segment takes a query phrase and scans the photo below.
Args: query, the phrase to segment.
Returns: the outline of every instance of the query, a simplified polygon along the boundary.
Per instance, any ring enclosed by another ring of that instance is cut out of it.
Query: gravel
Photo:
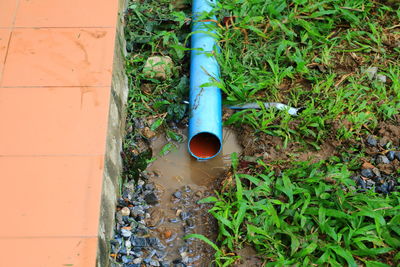
[[[378,137],[372,136],[371,135],[366,138],[366,142],[371,148],[373,152],[369,162],[375,163],[377,167],[374,167],[373,164],[367,162],[363,164],[374,168],[364,168],[355,173],[355,174],[352,178],[355,182],[360,192],[367,190],[373,190],[377,193],[384,194],[389,194],[394,191],[398,191],[398,187],[400,180],[398,173],[395,171],[398,167],[400,159],[400,151],[386,150],[390,143],[384,138],[379,139]],[[379,147],[378,144],[378,139],[379,141]]]

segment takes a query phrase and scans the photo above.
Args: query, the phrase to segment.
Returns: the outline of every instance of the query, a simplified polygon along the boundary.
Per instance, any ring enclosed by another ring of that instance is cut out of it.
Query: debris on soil
[[[182,143],[176,143],[177,149],[149,164],[146,169],[141,169],[137,178],[131,179],[124,184],[121,197],[118,201],[116,217],[115,235],[111,243],[111,256],[113,267],[148,266],[208,266],[215,251],[205,243],[197,239],[183,239],[187,234],[201,234],[214,241],[217,233],[216,222],[212,215],[207,212],[211,205],[198,203],[201,199],[213,195],[216,180],[230,165],[230,153],[240,151],[232,132],[224,131],[224,155],[219,155],[216,159],[206,162],[199,162],[189,157],[186,145]],[[158,155],[160,150],[170,141],[161,136],[155,136],[147,146],[150,154]],[[124,163],[134,162],[134,158]],[[144,137],[137,135],[138,140]]]
[[[371,80],[375,78],[378,71],[378,68],[376,67],[370,67],[366,69],[365,72],[369,79],[371,79]]]
[[[367,154],[371,155],[365,159],[360,171],[352,177],[360,191],[371,190],[373,189],[377,193],[389,194],[391,192],[396,191],[396,186],[399,185],[399,175],[397,171],[400,169],[400,157],[395,156],[400,154],[400,147],[391,147],[393,148],[385,147],[390,143],[385,138],[381,138],[378,143],[378,138],[373,136],[369,136],[365,139],[368,145]]]
[[[143,73],[147,78],[154,78],[162,80],[164,80],[170,77],[172,73],[173,64],[172,59],[168,56],[153,56],[148,58],[144,66]]]
[[[286,110],[290,115],[295,116],[299,115],[299,113],[305,108],[294,108],[287,105],[281,103],[271,102],[265,102],[263,104],[266,109],[270,108],[274,108],[278,110]],[[250,109],[261,109],[261,106],[257,103],[247,103],[228,107],[231,109],[237,110]]]

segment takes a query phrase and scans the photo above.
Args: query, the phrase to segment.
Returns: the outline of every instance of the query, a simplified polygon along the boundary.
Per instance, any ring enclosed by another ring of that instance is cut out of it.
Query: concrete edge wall
[[[119,0],[119,7],[118,20],[116,30],[116,35],[114,55],[112,81],[107,134],[106,146],[105,165],[103,177],[101,201],[100,217],[98,238],[97,263],[97,267],[106,267],[110,265],[109,257],[110,249],[110,241],[113,237],[114,225],[114,217],[117,198],[122,179],[122,160],[121,155],[123,140],[125,136],[126,106],[128,95],[128,81],[125,72],[125,67],[126,45],[124,35],[124,13],[127,6],[128,0]]]

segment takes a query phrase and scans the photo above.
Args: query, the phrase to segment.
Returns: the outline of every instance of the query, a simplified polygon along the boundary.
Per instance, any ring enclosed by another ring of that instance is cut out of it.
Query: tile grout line
[[[0,237],[0,240],[17,239],[56,239],[60,238],[64,239],[75,238],[98,238],[97,234],[96,236],[89,235],[91,236],[16,236],[4,237]]]
[[[90,88],[109,88],[112,86],[110,85],[66,85],[58,86],[60,85],[54,86],[48,85],[44,85],[42,86],[0,86],[0,88],[13,88],[18,89],[25,88],[29,89],[30,88],[83,88],[81,87]]]
[[[20,2],[20,0],[17,0],[15,11],[13,18],[13,19],[11,27],[8,27],[9,30],[11,30],[8,41],[7,46],[6,52],[3,63],[3,67],[0,76],[0,86],[1,86],[3,79],[5,68],[6,63],[8,56],[8,54],[12,37],[13,36],[13,32],[16,20],[17,14],[19,8]]]
[[[36,26],[26,27],[16,27],[13,26],[9,27],[0,27],[0,29],[40,29],[115,29],[115,27],[109,26],[75,26],[71,27],[67,26],[53,26],[55,27],[47,26],[40,26],[34,27]]]
[[[15,158],[22,157],[89,157],[100,156],[104,156],[107,154],[103,153],[105,154],[27,154],[25,155],[21,154],[17,154],[3,155],[5,154],[0,155],[0,158],[15,157]]]

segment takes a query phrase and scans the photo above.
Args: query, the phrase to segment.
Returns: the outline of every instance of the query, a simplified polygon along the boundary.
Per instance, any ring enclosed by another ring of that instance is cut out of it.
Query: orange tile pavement
[[[97,247],[101,189],[104,166],[104,160],[115,36],[118,7],[118,1],[104,0],[0,0],[0,172],[0,208],[2,215],[0,226],[0,267],[95,266]]]

